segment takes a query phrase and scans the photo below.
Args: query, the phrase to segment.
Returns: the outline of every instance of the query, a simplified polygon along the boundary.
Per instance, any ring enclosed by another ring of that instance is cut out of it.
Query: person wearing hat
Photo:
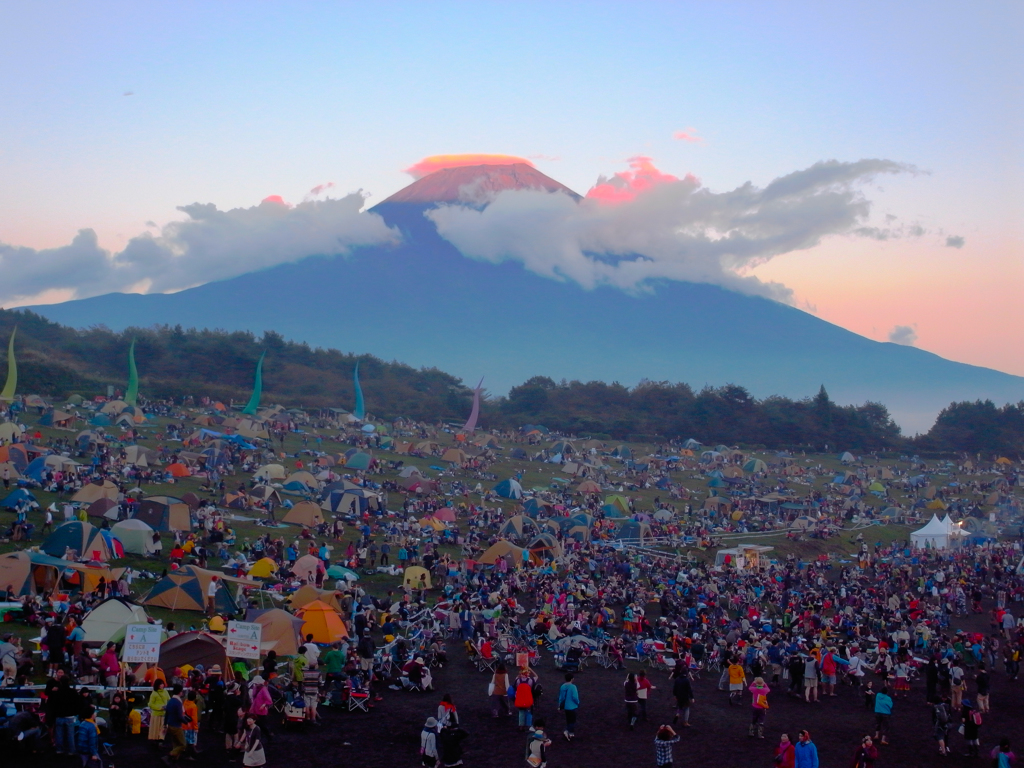
[[[210,669],[205,681],[206,689],[206,701],[209,706],[209,713],[208,726],[214,730],[220,730],[224,721],[225,713],[225,686],[220,665],[214,664]]]
[[[437,747],[437,720],[433,717],[428,717],[421,731],[420,738],[420,753],[422,765],[426,768],[435,768],[438,756]]]

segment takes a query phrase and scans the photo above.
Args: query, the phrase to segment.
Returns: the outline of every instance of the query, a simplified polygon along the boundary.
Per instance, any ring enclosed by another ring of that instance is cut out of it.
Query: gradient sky
[[[119,251],[135,234],[183,217],[175,207],[199,201],[227,208],[250,206],[272,193],[297,203],[316,185],[333,182],[332,195],[364,189],[376,203],[411,181],[402,171],[427,155],[474,152],[529,156],[540,170],[582,193],[641,153],[667,174],[695,174],[710,190],[730,190],[748,181],[758,185],[821,160],[880,158],[913,165],[921,172],[879,179],[866,190],[878,218],[890,213],[906,229],[920,225],[926,233],[884,241],[838,238],[756,268],[754,274],[794,288],[798,306],[874,339],[886,339],[895,326],[908,326],[918,346],[955,359],[1024,375],[1024,155],[1024,6],[1020,3],[857,3],[855,8],[817,3],[397,3],[82,3],[0,5],[0,242],[42,248],[67,244],[80,228],[95,228],[102,246]],[[949,237],[963,238],[962,248],[946,246]]]

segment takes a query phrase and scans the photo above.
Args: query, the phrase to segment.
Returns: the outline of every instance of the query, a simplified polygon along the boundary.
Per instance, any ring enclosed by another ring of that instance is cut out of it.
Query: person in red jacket
[[[788,734],[781,734],[780,742],[775,751],[775,764],[776,768],[794,768],[795,764],[795,748],[793,744],[789,739]]]

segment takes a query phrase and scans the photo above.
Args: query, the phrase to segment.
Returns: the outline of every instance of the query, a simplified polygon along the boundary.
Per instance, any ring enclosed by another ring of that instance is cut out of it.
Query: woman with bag
[[[874,768],[875,762],[878,758],[879,754],[877,749],[873,744],[871,736],[865,736],[854,756],[851,768]]]
[[[492,707],[492,717],[507,716],[511,714],[508,699],[509,678],[504,664],[499,663],[494,672],[491,680],[488,686],[488,695],[491,699]]]
[[[782,734],[780,738],[780,742],[775,751],[774,758],[774,764],[776,768],[794,768],[795,764],[795,749],[794,745],[790,740],[787,734]]]
[[[756,677],[748,689],[752,696],[752,714],[751,723],[747,734],[752,737],[756,734],[759,739],[764,739],[764,725],[769,707],[768,700],[769,688],[762,677]]]
[[[980,745],[980,727],[982,723],[982,716],[973,706],[971,701],[964,699],[962,702],[961,714],[962,722],[961,729],[967,748],[966,756],[970,757],[978,757]]]
[[[246,716],[243,740],[243,765],[249,768],[256,768],[266,764],[266,759],[261,729],[256,723],[256,717],[251,713]]]
[[[421,762],[424,768],[435,768],[438,759],[437,742],[437,720],[431,716],[426,721],[421,733],[420,753],[421,757]]]

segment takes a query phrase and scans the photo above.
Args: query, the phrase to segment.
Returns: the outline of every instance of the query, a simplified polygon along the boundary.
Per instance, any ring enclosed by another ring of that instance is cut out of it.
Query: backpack
[[[973,724],[979,727],[982,723],[982,717],[980,713],[974,710],[971,714]]]
[[[935,718],[938,723],[944,725],[948,723],[949,716],[944,704],[937,704],[934,709]]]

